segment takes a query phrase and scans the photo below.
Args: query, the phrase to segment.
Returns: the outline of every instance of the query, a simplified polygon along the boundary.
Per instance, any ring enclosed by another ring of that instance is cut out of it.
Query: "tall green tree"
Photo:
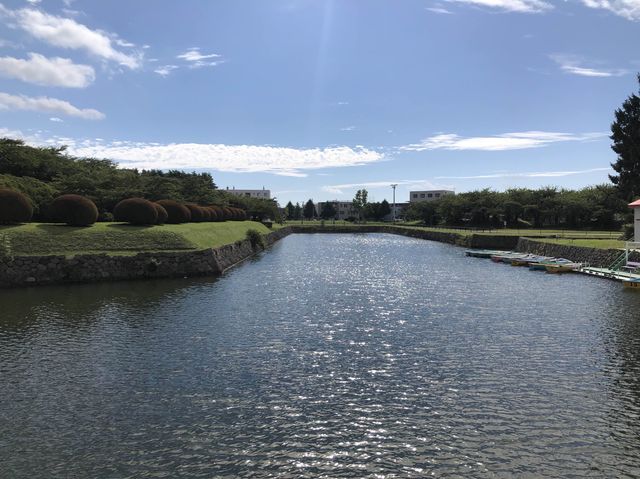
[[[622,197],[626,200],[630,201],[640,196],[640,97],[632,93],[615,112],[615,120],[611,126],[612,149],[617,155],[617,160],[611,165],[618,174],[609,176],[610,180],[617,186]],[[640,74],[637,79],[640,83]]]
[[[336,217],[337,215],[337,211],[335,206],[333,202],[324,202],[320,213],[320,217],[324,219],[332,219]]]
[[[353,200],[352,201],[353,208],[357,213],[359,219],[362,219],[363,213],[368,201],[368,193],[366,189],[362,189],[357,191]]]
[[[294,219],[295,213],[295,208],[291,201],[289,201],[285,207],[285,214],[287,219]]]
[[[296,220],[301,220],[302,218],[302,209],[301,205],[297,202],[295,205],[294,210],[294,215],[293,219]]]
[[[311,198],[306,203],[303,210],[303,214],[305,219],[311,219],[315,217],[316,215],[315,206]]]

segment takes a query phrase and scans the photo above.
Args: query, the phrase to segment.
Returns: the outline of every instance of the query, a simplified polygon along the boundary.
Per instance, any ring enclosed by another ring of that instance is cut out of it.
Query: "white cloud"
[[[80,109],[66,101],[47,97],[29,97],[22,95],[13,95],[5,93],[0,93],[0,110],[16,110],[37,111],[61,114],[85,119],[98,120],[105,118],[104,114],[94,109]]]
[[[45,42],[58,47],[69,49],[84,50],[95,56],[118,63],[131,69],[135,69],[141,67],[141,53],[125,53],[114,48],[113,43],[124,43],[114,35],[92,29],[69,18],[65,18],[45,13],[37,9],[27,8],[12,10],[2,7],[2,13],[14,20],[19,27],[32,36]]]
[[[353,190],[361,188],[372,188],[370,189],[385,188],[391,190],[391,185],[394,184],[411,188],[432,189],[447,189],[451,186],[436,185],[428,180],[392,180],[384,181],[362,182],[343,184],[322,186],[322,190],[328,193],[339,195],[345,194],[345,190]]]
[[[142,169],[181,169],[186,170],[201,169],[231,172],[265,172],[278,175],[300,177],[307,175],[306,170],[355,166],[364,165],[384,160],[383,155],[365,148],[352,148],[344,146],[304,149],[272,146],[209,144],[186,143],[170,144],[119,142],[104,143],[99,141],[71,141],[65,139],[71,153],[76,155],[112,159],[124,166]]]
[[[52,117],[48,119],[51,121],[54,122],[64,122],[63,120],[57,117]]]
[[[561,70],[569,74],[591,77],[606,77],[621,76],[629,73],[629,71],[622,69],[617,69],[613,70],[609,69],[598,69],[585,67],[582,60],[578,57],[572,55],[554,54],[549,57],[559,66]]]
[[[602,168],[594,168],[585,170],[565,171],[532,172],[516,173],[500,173],[469,176],[444,176],[436,177],[436,179],[455,179],[459,180],[472,179],[486,179],[509,178],[552,178],[569,176],[592,173],[595,172],[612,171],[611,167],[606,167]]]
[[[33,84],[45,86],[55,86],[77,88],[84,88],[94,81],[95,77],[94,69],[90,66],[73,63],[70,59],[60,58],[61,57],[48,58],[36,53],[29,53],[29,59],[20,59],[12,57],[0,57],[0,75],[5,77],[14,78]]]
[[[347,132],[353,131],[357,128],[354,126],[348,126],[340,129],[340,131]]]
[[[510,12],[533,13],[540,13],[554,8],[553,5],[545,1],[539,0],[445,0],[451,3],[461,3],[490,8]]]
[[[206,66],[217,66],[225,61],[221,59],[221,55],[213,53],[207,54],[201,54],[199,47],[192,47],[185,52],[177,56],[177,58],[185,61],[190,63],[190,68],[198,68]]]
[[[172,71],[179,68],[178,66],[174,65],[163,65],[154,70],[155,73],[161,76],[165,77],[171,74]]]
[[[445,8],[436,6],[437,7],[426,7],[425,9],[432,12],[432,13],[443,14],[452,14],[454,13],[450,11]]]
[[[629,20],[636,21],[640,20],[640,0],[582,0],[582,3],[588,7],[598,9],[605,9],[610,11],[617,15],[618,15]]]
[[[509,133],[485,137],[462,137],[456,134],[440,134],[424,139],[419,143],[400,147],[400,150],[409,151],[449,150],[501,151],[544,147],[553,143],[572,141],[588,141],[607,137],[607,133],[596,133],[574,134],[537,131]]]

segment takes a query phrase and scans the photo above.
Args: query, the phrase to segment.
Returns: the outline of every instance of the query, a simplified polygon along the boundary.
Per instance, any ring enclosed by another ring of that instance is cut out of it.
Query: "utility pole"
[[[396,208],[395,195],[397,184],[391,184],[391,186],[393,190],[393,199],[392,216],[392,220],[394,224],[396,220]]]

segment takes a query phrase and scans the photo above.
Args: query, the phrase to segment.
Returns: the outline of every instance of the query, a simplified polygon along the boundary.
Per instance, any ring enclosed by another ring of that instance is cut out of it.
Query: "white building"
[[[640,200],[636,201],[631,203],[628,206],[634,210],[634,237],[633,242],[640,242]]]
[[[260,190],[242,189],[235,189],[235,187],[230,190],[227,186],[226,192],[239,196],[258,198],[265,199],[270,199],[270,191],[264,188]]]
[[[405,214],[411,203],[405,202],[407,203],[395,203],[395,217],[394,214],[394,206],[391,202],[390,205],[391,213],[385,216],[383,220],[386,221],[391,221],[395,218],[396,220],[400,219],[404,219]]]
[[[358,214],[356,210],[353,206],[352,201],[343,201],[333,200],[335,201],[321,202],[316,203],[316,212],[318,217],[320,217],[325,203],[332,203],[336,212],[335,219],[342,220],[349,218],[357,218]]]
[[[426,191],[410,191],[410,202],[412,203],[426,201],[434,201],[439,199],[447,195],[453,195],[456,193],[451,190],[428,190]]]

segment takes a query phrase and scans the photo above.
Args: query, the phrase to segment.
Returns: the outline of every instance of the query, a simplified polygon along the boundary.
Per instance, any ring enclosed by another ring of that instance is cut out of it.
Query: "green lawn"
[[[269,229],[260,223],[248,221],[238,222],[229,221],[218,223],[191,223],[179,225],[145,226],[133,226],[120,223],[98,223],[90,227],[82,228],[55,224],[33,223],[16,226],[0,226],[0,235],[7,235],[14,255],[37,255],[58,254],[71,255],[92,253],[131,254],[144,251],[172,251],[205,249],[232,243],[245,238],[246,231],[252,228],[264,234],[268,233]]]

